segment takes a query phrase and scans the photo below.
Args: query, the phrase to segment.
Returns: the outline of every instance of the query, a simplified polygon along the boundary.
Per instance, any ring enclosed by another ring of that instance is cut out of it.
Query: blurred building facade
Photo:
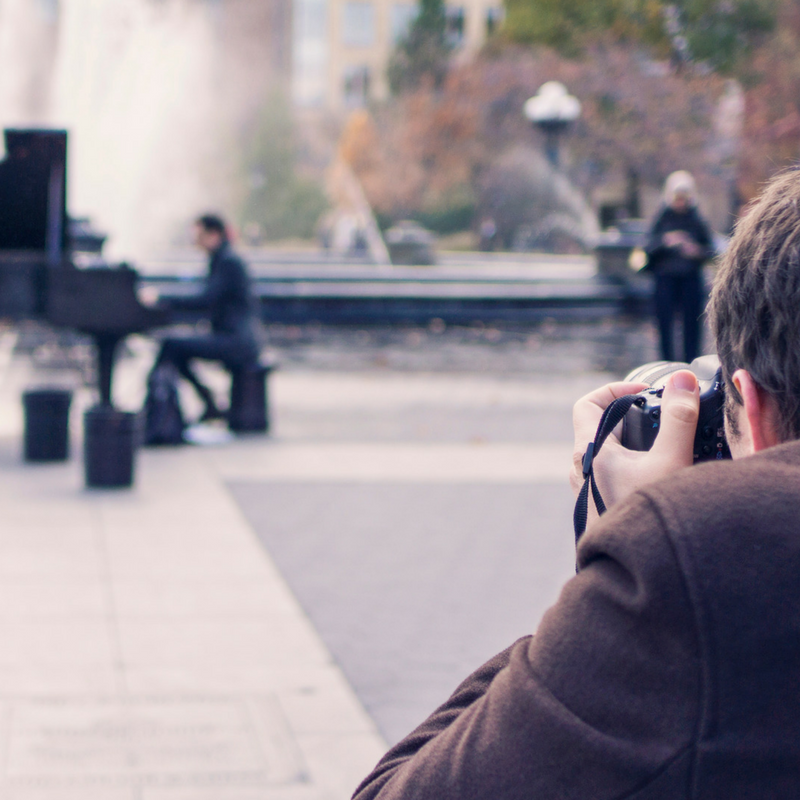
[[[295,0],[293,75],[293,98],[298,106],[326,108],[331,111],[343,111],[364,106],[371,100],[383,100],[389,93],[386,71],[390,56],[398,41],[405,35],[417,14],[417,4],[404,0]],[[502,16],[502,3],[498,0],[452,0],[446,4],[447,35],[456,57],[464,58],[477,51],[500,23]]]
[[[288,83],[292,66],[292,0],[208,0],[215,9],[219,19],[219,33],[228,63],[238,64],[243,73],[239,78],[242,82],[250,82],[255,74],[273,84]]]

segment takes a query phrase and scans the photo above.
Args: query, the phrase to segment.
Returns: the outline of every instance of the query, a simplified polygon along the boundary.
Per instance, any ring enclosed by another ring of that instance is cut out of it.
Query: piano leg
[[[118,335],[94,335],[98,353],[98,386],[100,394],[101,405],[112,406],[112,386],[113,370],[117,346],[123,337]]]

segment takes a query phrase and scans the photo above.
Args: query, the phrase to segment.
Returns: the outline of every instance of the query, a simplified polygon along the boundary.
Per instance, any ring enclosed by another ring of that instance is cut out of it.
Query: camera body
[[[670,374],[681,369],[689,369],[697,376],[700,394],[700,410],[694,444],[694,462],[725,459],[732,457],[724,433],[724,390],[719,359],[714,354],[695,359],[691,364],[664,361],[648,363],[630,373],[625,380],[646,383],[650,387],[641,393],[624,418],[621,442],[626,448],[638,451],[650,450],[660,429],[661,399],[666,382]]]

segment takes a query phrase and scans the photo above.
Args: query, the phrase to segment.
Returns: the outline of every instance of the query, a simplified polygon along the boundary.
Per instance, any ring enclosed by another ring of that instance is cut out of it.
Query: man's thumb
[[[680,370],[670,376],[665,386],[662,399],[660,429],[652,449],[676,464],[692,465],[693,461],[693,447],[699,413],[699,390],[696,376],[688,370]]]

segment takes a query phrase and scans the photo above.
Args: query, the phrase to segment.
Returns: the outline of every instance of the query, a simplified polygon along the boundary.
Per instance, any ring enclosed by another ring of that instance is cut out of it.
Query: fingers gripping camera
[[[689,364],[678,362],[652,362],[636,369],[626,377],[626,381],[635,381],[648,384],[649,388],[641,392],[624,418],[621,440],[623,446],[631,450],[644,451],[651,448],[660,429],[661,399],[669,375],[681,369],[689,369],[697,376],[700,393],[700,409],[693,450],[694,462],[727,459],[731,456],[724,432],[724,388],[719,360],[715,354],[698,358]]]
[[[724,430],[724,390],[719,361],[716,356],[706,356],[694,360],[691,364],[661,361],[647,364],[634,371],[610,393],[615,398],[603,404],[603,411],[593,439],[588,445],[582,459],[581,468],[583,481],[578,491],[573,520],[577,544],[588,524],[591,498],[599,515],[605,513],[606,507],[595,472],[595,460],[607,440],[612,455],[615,446],[635,451],[651,451],[662,426],[662,399],[666,386],[671,383],[668,401],[674,388],[669,376],[680,370],[691,370],[697,379],[696,395],[694,384],[692,421],[679,436],[682,452],[677,459],[668,455],[672,439],[663,442],[657,453],[647,454],[642,463],[652,456],[667,457],[667,471],[701,461],[723,460],[731,457]],[[631,463],[630,459],[620,459],[613,457],[610,474],[614,474],[613,463],[617,464],[616,479],[628,487],[638,482],[624,471]],[[621,394],[628,387],[632,388],[645,384],[648,388],[636,394]],[[677,432],[674,413],[663,419],[671,424],[670,438]],[[583,398],[583,406],[596,409],[598,399]],[[617,428],[622,420],[622,432],[615,445],[614,432]],[[612,492],[611,502],[616,502],[624,493]],[[688,444],[692,442],[692,462],[688,461]],[[652,464],[663,474],[664,463]],[[698,411],[697,423],[694,427],[694,408]],[[608,462],[604,468],[608,481],[609,469]]]

